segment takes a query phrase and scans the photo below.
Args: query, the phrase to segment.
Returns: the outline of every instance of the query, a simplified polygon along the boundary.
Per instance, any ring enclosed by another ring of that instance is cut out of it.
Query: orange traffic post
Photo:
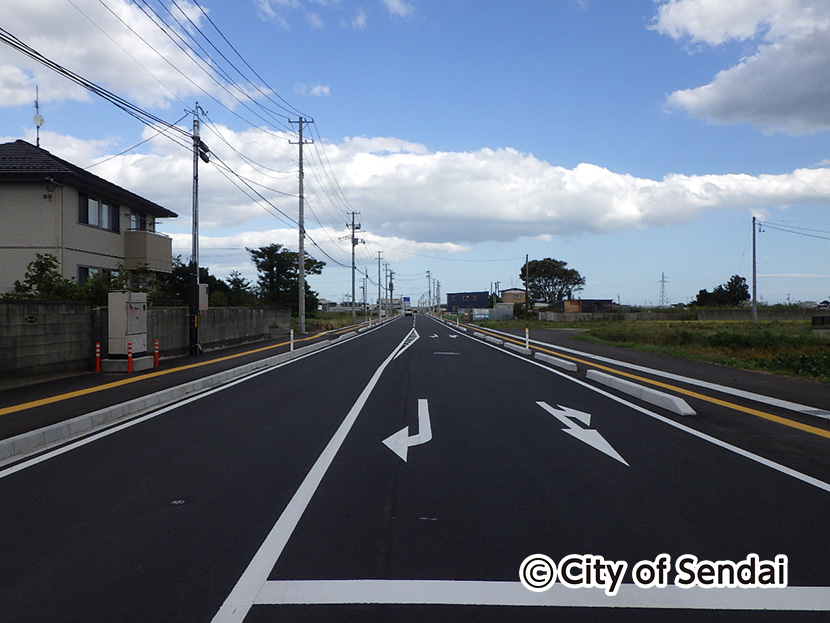
[[[132,343],[127,343],[127,372],[132,374],[133,370],[133,366],[132,347]]]

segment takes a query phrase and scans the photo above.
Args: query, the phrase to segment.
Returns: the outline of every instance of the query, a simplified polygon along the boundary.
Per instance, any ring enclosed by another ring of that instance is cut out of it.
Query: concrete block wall
[[[51,374],[64,374],[93,370],[95,342],[101,342],[102,356],[106,358],[108,314],[107,308],[95,308],[85,303],[49,301],[0,301],[0,386],[17,383],[23,378]],[[269,327],[273,325],[288,330],[291,322],[290,312],[285,309],[263,308],[213,308],[200,313],[200,342],[205,350],[269,338]],[[189,335],[188,312],[187,308],[149,308],[148,313],[148,351],[152,352],[154,340],[159,339],[161,356],[177,356],[189,353]]]
[[[56,372],[70,372],[87,369],[94,354],[93,317],[91,304],[51,301],[2,301],[0,305],[0,377],[45,374]]]

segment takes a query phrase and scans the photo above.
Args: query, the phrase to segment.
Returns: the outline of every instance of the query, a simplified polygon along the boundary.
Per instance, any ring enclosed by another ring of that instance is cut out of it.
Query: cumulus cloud
[[[142,107],[167,107],[171,101],[186,98],[205,91],[213,93],[231,107],[234,101],[220,85],[227,86],[211,66],[191,52],[180,49],[137,5],[126,0],[109,0],[105,10],[97,0],[74,0],[71,4],[61,0],[41,0],[22,4],[11,0],[0,0],[0,12],[3,16],[3,28],[48,58]],[[0,90],[3,94],[0,105],[11,106],[31,101],[37,83],[43,101],[68,99],[87,100],[93,98],[87,91],[8,46],[0,46]],[[203,25],[204,16],[196,6],[182,1],[178,7],[197,25]]]
[[[560,167],[513,149],[484,149],[468,152],[433,152],[424,146],[391,137],[355,137],[334,141],[317,141],[306,150],[305,194],[310,210],[307,228],[325,227],[335,239],[343,233],[343,210],[339,192],[360,209],[365,235],[396,241],[393,245],[460,253],[465,246],[485,241],[509,242],[521,239],[590,233],[605,233],[670,226],[692,221],[713,210],[752,210],[801,204],[826,204],[830,193],[830,168],[806,168],[779,175],[669,175],[661,179],[640,178],[587,163],[571,168]],[[238,187],[245,184],[237,177],[232,184],[216,165],[204,165],[200,171],[202,230],[204,236],[244,236],[260,230],[274,229],[275,222],[289,230],[296,226],[297,210],[296,152],[287,135],[254,129],[240,132],[220,127],[221,137],[206,132],[203,137],[223,161],[250,185],[246,196]],[[161,137],[151,142],[151,153],[118,156],[93,169],[95,173],[120,184],[187,217],[190,210],[191,154]],[[54,140],[55,154],[77,162],[77,153],[86,153],[93,162],[106,154],[107,144],[78,145],[78,141]],[[327,172],[329,166],[338,183],[335,189]]]
[[[403,0],[381,0],[389,12],[394,15],[400,17],[406,17],[414,11],[414,7]]]
[[[669,105],[686,111],[693,116],[717,123],[749,123],[765,130],[802,134],[830,129],[830,109],[825,104],[830,96],[830,82],[822,77],[830,75],[830,3],[820,0],[733,0],[729,2],[718,0],[670,0],[660,5],[653,26],[654,30],[680,41],[715,46],[731,41],[741,41],[753,47],[754,52],[718,73],[709,84],[673,92],[668,98]]]

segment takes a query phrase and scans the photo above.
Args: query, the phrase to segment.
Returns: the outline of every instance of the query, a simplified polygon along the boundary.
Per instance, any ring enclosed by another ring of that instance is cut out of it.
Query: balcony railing
[[[131,229],[125,231],[125,268],[134,269],[146,264],[152,271],[169,273],[172,269],[172,239],[166,235],[145,230]]]

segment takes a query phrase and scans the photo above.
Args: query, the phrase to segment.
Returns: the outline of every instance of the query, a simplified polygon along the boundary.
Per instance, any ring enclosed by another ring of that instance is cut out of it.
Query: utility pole
[[[757,278],[756,255],[756,218],[754,215],[752,218],[752,321],[757,323]]]
[[[440,293],[441,289],[440,284],[440,280],[436,280],[436,290],[435,294],[436,304],[436,309],[440,318],[441,302]]]
[[[346,223],[346,227],[350,228],[351,234],[347,237],[350,241],[352,262],[351,266],[352,278],[352,299],[351,320],[353,324],[355,321],[355,313],[354,309],[355,293],[355,272],[356,268],[355,263],[355,248],[357,244],[365,242],[356,238],[355,232],[361,228],[361,224],[355,222],[355,216],[361,214],[358,212],[353,212],[347,214],[351,214],[351,224]]]
[[[381,277],[381,267],[382,251],[377,251],[378,269],[378,293],[377,300],[378,320],[381,321],[381,315],[380,311],[381,309],[381,286],[382,282]]]
[[[393,301],[394,295],[393,296],[394,290],[394,285],[393,280],[395,272],[390,269],[388,275],[389,273],[389,315],[391,316],[394,309],[394,305]]]
[[[427,314],[431,313],[432,299],[432,291],[431,272],[428,270],[426,274],[428,282],[427,305]]]
[[[386,300],[386,316],[388,319],[390,315],[389,312],[389,262],[383,265],[383,274],[384,280],[383,293]]]
[[[363,309],[364,319],[367,319],[368,313],[367,299],[368,277],[368,269],[365,268],[364,271],[363,284],[362,288],[363,292]]]
[[[304,237],[305,239],[304,218],[304,190],[303,185],[304,181],[303,160],[303,145],[313,143],[313,140],[303,140],[303,128],[305,124],[314,122],[311,120],[307,120],[300,116],[297,121],[289,121],[293,124],[298,124],[299,141],[289,141],[290,144],[295,144],[299,145],[299,214],[298,223],[299,227],[298,274],[299,272],[298,329],[300,334],[306,334],[305,317],[305,271],[304,266],[305,262]]]
[[[210,151],[200,138],[200,121],[199,116],[200,108],[197,101],[194,109],[193,132],[192,136],[193,144],[193,180],[192,203],[192,250],[190,266],[189,327],[189,354],[198,356],[202,350],[199,341],[199,216],[199,196],[198,192],[199,170],[199,159],[208,164]]]

